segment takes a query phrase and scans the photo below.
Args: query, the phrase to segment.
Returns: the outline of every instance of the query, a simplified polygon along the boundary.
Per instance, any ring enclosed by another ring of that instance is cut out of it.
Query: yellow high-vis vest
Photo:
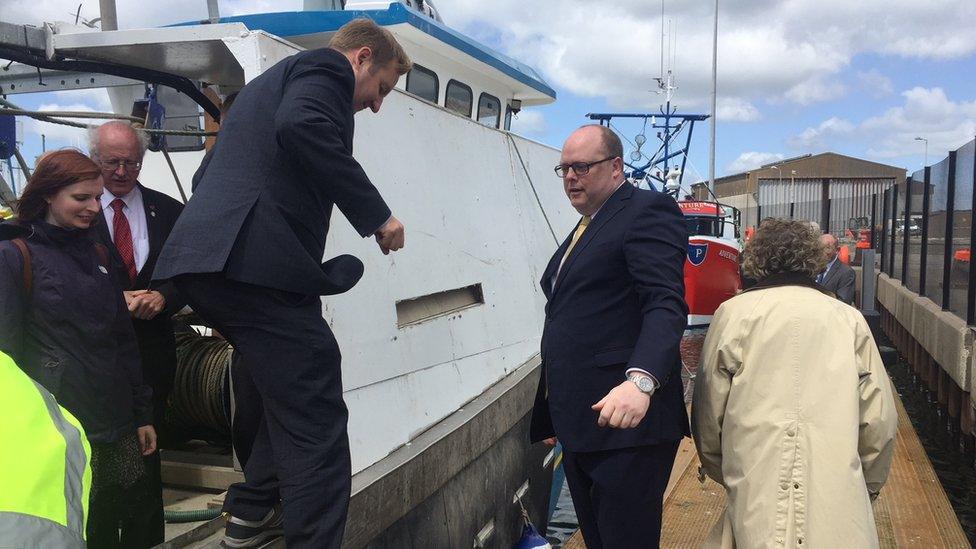
[[[10,357],[0,352],[0,474],[0,548],[18,547],[84,548],[91,475],[90,463],[91,449],[81,425],[69,412],[58,405],[53,395],[20,370]]]

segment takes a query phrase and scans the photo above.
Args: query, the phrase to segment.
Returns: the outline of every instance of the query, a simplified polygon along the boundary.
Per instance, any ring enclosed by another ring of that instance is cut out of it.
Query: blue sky
[[[928,138],[930,164],[976,137],[976,3],[971,0],[861,0],[853,3],[848,0],[742,0],[721,3],[719,39],[719,110],[716,169],[718,176],[801,154],[832,151],[903,167],[912,171],[922,164],[924,145],[914,137]],[[660,97],[650,92],[660,68],[662,23],[667,31],[667,48],[678,86],[674,101],[681,111],[707,113],[711,64],[712,2],[665,2],[663,21],[660,2],[645,0],[532,0],[497,0],[487,4],[481,0],[434,1],[446,23],[538,69],[560,96],[556,104],[526,110],[514,126],[521,134],[558,147],[588,112],[656,111]],[[206,17],[206,0],[175,0],[157,3],[117,0],[121,28],[152,26]],[[0,20],[33,23],[68,18],[81,0],[2,0]],[[86,92],[79,94],[49,94],[44,97],[9,96],[26,107],[106,109],[104,94]],[[301,0],[220,0],[221,15],[301,9]],[[708,122],[696,125],[686,184],[708,175]],[[25,150],[40,151],[40,130],[49,135],[49,146],[81,144],[78,135],[25,121]],[[84,1],[82,17],[97,18],[98,2]],[[617,126],[631,140],[639,128],[623,122]]]

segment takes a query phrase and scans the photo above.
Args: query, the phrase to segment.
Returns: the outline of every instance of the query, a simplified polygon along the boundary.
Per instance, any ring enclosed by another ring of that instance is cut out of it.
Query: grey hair
[[[828,262],[825,256],[818,232],[806,221],[777,218],[768,218],[763,220],[755,234],[746,246],[743,255],[743,271],[746,276],[758,280],[777,273],[800,273],[812,278],[822,272]]]
[[[115,126],[128,128],[133,131],[139,144],[141,153],[144,155],[149,145],[149,137],[147,133],[140,128],[135,127],[131,123],[121,120],[115,120],[99,125],[92,125],[88,126],[89,155],[94,157],[98,155],[99,143],[99,129],[108,126]]]

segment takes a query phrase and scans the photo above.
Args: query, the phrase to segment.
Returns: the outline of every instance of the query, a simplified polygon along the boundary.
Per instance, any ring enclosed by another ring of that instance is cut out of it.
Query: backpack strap
[[[24,238],[16,238],[11,240],[11,241],[20,252],[23,258],[22,276],[23,280],[23,285],[25,290],[25,294],[29,297],[32,292],[32,284],[33,278],[32,269],[31,254]]]

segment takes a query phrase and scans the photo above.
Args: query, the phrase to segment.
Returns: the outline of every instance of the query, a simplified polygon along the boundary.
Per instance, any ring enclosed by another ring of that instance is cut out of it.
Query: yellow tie
[[[570,243],[561,261],[556,273],[557,278],[565,261],[585,231],[591,221],[591,217],[587,215],[584,215],[574,233]],[[548,398],[549,390],[549,373],[548,370],[544,373],[545,377],[545,397]],[[553,288],[555,285],[555,277],[553,280]]]
[[[566,259],[574,248],[577,243],[588,226],[591,220],[590,216],[586,215],[582,217],[576,230],[573,235],[571,242],[565,253],[562,262]]]

